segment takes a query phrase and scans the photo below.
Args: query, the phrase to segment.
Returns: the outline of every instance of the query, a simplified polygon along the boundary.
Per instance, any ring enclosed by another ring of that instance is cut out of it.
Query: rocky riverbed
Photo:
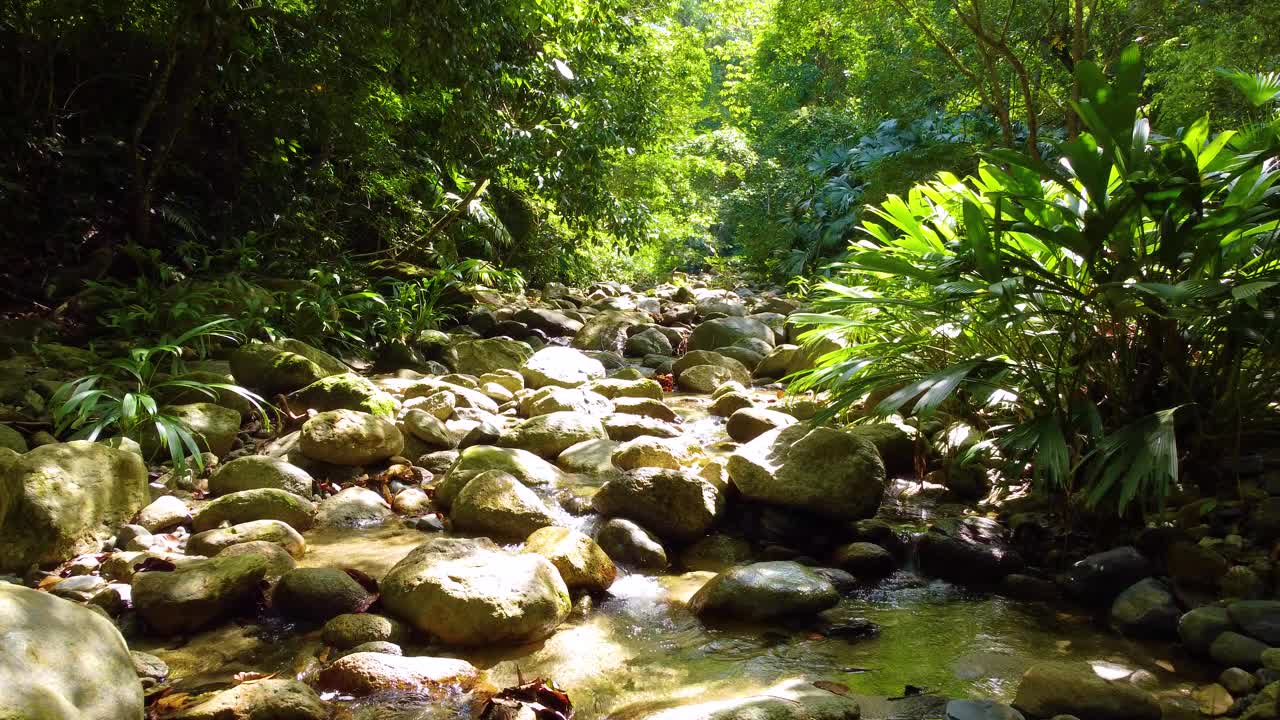
[[[11,573],[1,585],[0,718],[142,718],[215,719],[497,717],[493,694],[542,678],[572,698],[578,718],[1043,718],[1276,717],[1280,615],[1267,548],[1272,501],[1261,479],[1251,502],[1185,504],[1158,527],[1123,532],[1094,548],[1056,525],[1051,509],[977,468],[952,466],[964,430],[896,422],[839,427],[814,423],[822,398],[784,395],[779,380],[835,346],[798,346],[786,318],[799,304],[768,290],[717,291],[695,282],[639,293],[609,283],[580,291],[553,285],[528,299],[480,295],[466,326],[424,336],[388,364],[355,367],[297,341],[242,346],[198,363],[198,369],[277,398],[292,419],[265,431],[235,399],[176,408],[204,436],[207,470],[185,474],[150,464],[154,450],[131,442],[58,443],[44,433],[0,430],[0,571]],[[87,359],[40,366],[23,354],[8,361],[37,398]]]

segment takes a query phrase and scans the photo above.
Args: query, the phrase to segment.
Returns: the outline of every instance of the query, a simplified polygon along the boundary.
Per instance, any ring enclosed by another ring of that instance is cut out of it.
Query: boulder
[[[557,457],[556,462],[557,466],[566,472],[584,474],[592,476],[614,476],[618,470],[611,461],[613,455],[621,443],[606,439],[593,439],[576,444],[568,448]]]
[[[296,558],[302,557],[306,550],[306,544],[301,535],[293,528],[281,521],[268,519],[251,521],[225,528],[212,529],[192,535],[187,542],[187,554],[212,557],[228,547],[245,542],[265,541],[279,545]]]
[[[760,621],[780,617],[815,614],[838,604],[840,597],[834,586],[825,578],[807,567],[791,561],[770,561],[730,568],[707,582],[689,601],[690,610],[699,615],[726,615],[740,620]]]
[[[352,614],[340,614],[329,619],[322,628],[321,637],[326,644],[341,650],[349,649],[369,642],[388,642],[398,644],[405,642],[409,636],[408,628],[397,620],[379,615],[364,612]]]
[[[596,541],[605,552],[616,562],[640,569],[664,569],[668,563],[667,555],[660,541],[643,528],[627,519],[616,518],[603,522],[596,534]]]
[[[1222,666],[1231,667],[1239,667],[1252,670],[1261,666],[1263,653],[1270,649],[1268,645],[1256,639],[1234,631],[1226,631],[1219,634],[1213,641],[1209,649],[1209,655],[1212,660]]]
[[[1170,544],[1165,554],[1165,564],[1168,574],[1178,585],[1209,590],[1216,590],[1221,580],[1229,570],[1230,564],[1222,555],[1213,549],[1185,540],[1179,540]]]
[[[25,438],[22,434],[8,425],[0,424],[0,448],[6,448],[20,454],[27,452],[29,448]]]
[[[687,346],[689,350],[715,350],[722,347],[733,346],[741,340],[749,338],[759,339],[771,347],[776,340],[773,331],[769,326],[757,319],[745,317],[725,317],[705,321],[696,327],[690,336]]]
[[[629,327],[647,324],[652,320],[646,313],[634,311],[607,310],[589,318],[582,329],[572,340],[572,347],[581,350],[596,350],[622,353],[628,338]]]
[[[237,438],[241,423],[240,412],[216,404],[200,402],[163,408],[164,414],[176,419],[190,431],[200,449],[221,457],[230,452]],[[145,458],[168,458],[170,452],[161,441],[159,433],[154,426],[148,426],[141,432],[140,445]]]
[[[331,567],[299,568],[284,574],[274,588],[272,606],[287,616],[318,622],[324,622],[341,615],[360,612],[368,608],[376,598],[373,594],[343,570]]]
[[[604,591],[614,582],[617,572],[615,565],[606,552],[592,539],[579,531],[562,527],[544,527],[530,534],[525,543],[524,551],[541,555],[554,564],[569,590]]]
[[[692,473],[662,468],[643,468],[626,473],[606,483],[592,498],[593,507],[603,515],[634,520],[663,538],[677,541],[690,540],[703,534],[715,521],[724,509],[724,496],[714,485]]]
[[[326,377],[348,372],[349,368],[331,355],[299,341],[288,339],[275,343],[253,343],[243,346],[232,352],[229,358],[231,370],[237,382],[268,396],[295,391]]]
[[[751,544],[745,540],[720,533],[714,533],[695,542],[679,554],[679,564],[685,571],[709,571],[719,573],[731,567],[749,562],[753,555]]]
[[[199,533],[216,528],[223,523],[235,525],[257,520],[278,520],[298,530],[306,530],[312,526],[317,507],[310,500],[286,491],[272,488],[260,488],[225,494],[206,505],[195,517],[192,526],[194,532]]]
[[[661,438],[650,436],[641,436],[619,445],[612,457],[612,464],[622,470],[633,470],[646,467],[676,469],[693,464],[695,460],[703,456],[702,448],[694,438]]]
[[[603,417],[613,412],[614,404],[602,395],[582,388],[564,388],[549,386],[529,396],[520,406],[522,416],[533,417],[558,412],[570,411],[593,417]]]
[[[650,327],[627,338],[625,349],[627,355],[635,357],[643,357],[647,355],[664,355],[668,356],[673,354],[673,348],[670,339],[658,329]]]
[[[1176,633],[1179,620],[1181,614],[1174,596],[1164,583],[1154,578],[1146,578],[1125,590],[1115,599],[1110,612],[1111,621],[1117,629],[1127,635],[1164,639],[1173,637]]]
[[[417,408],[406,411],[402,420],[402,435],[406,432],[413,438],[421,442],[430,451],[454,448],[458,446],[459,438],[455,436],[441,420],[431,413]]]
[[[329,717],[329,710],[314,690],[304,683],[295,679],[267,678],[244,683],[216,693],[212,696],[184,709],[172,716],[173,720],[324,720]]]
[[[412,691],[440,701],[456,691],[467,691],[474,687],[479,677],[479,671],[467,661],[449,658],[425,657],[409,657],[377,652],[360,652],[341,657],[320,673],[319,682],[323,687],[358,696],[363,696],[390,690]]]
[[[583,329],[583,324],[563,313],[555,310],[540,308],[525,308],[516,313],[513,319],[528,326],[542,331],[550,337],[574,336]]]
[[[1234,627],[1225,607],[1206,606],[1191,610],[1180,618],[1177,629],[1178,635],[1187,649],[1202,656],[1207,655],[1213,642],[1218,636]]]
[[[1020,571],[1024,564],[1021,556],[1005,543],[1003,527],[993,520],[982,517],[969,517],[961,520],[946,520],[933,524],[917,543],[917,553],[921,570],[927,574],[962,584],[977,585],[991,585],[999,582],[1006,576]]]
[[[151,500],[146,466],[138,454],[112,448],[100,443],[74,441],[40,446],[24,454],[0,450],[0,548],[0,571],[25,572],[32,563],[56,563],[83,552],[95,551],[114,528],[127,522]]]
[[[434,538],[414,549],[388,572],[381,584],[381,600],[388,611],[418,629],[452,645],[494,645],[533,642],[548,637],[569,614],[571,606],[567,588],[558,571],[547,559],[533,553],[507,555],[489,540]]]
[[[72,602],[22,586],[0,583],[0,635],[0,718],[20,720],[143,720],[143,691],[128,649],[117,627],[104,616]]]
[[[712,415],[723,417],[730,417],[737,411],[753,407],[753,402],[750,396],[744,392],[736,391],[721,393],[717,392],[713,395],[714,399],[709,410]]]
[[[163,495],[153,501],[139,512],[135,519],[136,524],[153,533],[173,528],[186,523],[191,520],[191,514],[184,501],[177,497],[170,495]]]
[[[600,420],[572,412],[556,412],[531,418],[502,435],[498,445],[525,450],[545,458],[553,459],[572,445],[588,440],[608,437]]]
[[[889,551],[878,545],[868,542],[855,542],[838,547],[833,554],[833,564],[860,579],[872,580],[885,577],[893,573],[897,568],[897,562]]]
[[[1269,645],[1280,645],[1280,601],[1268,600],[1236,601],[1228,606],[1229,617],[1244,633]]]
[[[878,509],[885,490],[885,470],[878,453],[868,440],[836,429],[798,424],[767,432],[741,447],[729,458],[728,473],[743,497],[765,503],[808,510],[829,517],[854,520],[874,516]]]
[[[698,299],[696,303],[697,314],[703,317],[723,316],[734,317],[743,317],[746,313],[745,306],[738,297],[730,295],[707,295]]]
[[[302,453],[309,458],[338,465],[362,465],[384,460],[403,451],[404,440],[398,428],[388,420],[367,413],[350,410],[335,410],[317,414],[303,424],[299,443]]]
[[[294,411],[313,410],[320,412],[336,410],[353,410],[388,418],[395,417],[399,404],[393,397],[379,388],[371,381],[355,373],[348,372],[325,377],[291,394],[287,398],[290,406]]]
[[[258,556],[267,563],[264,579],[271,582],[275,582],[286,573],[297,567],[297,562],[281,544],[261,540],[238,543],[227,547],[218,553],[217,558],[223,558],[249,556]],[[190,562],[198,561],[203,558],[184,556],[176,556],[182,560]],[[181,565],[182,561],[170,559]]]
[[[567,476],[549,462],[525,450],[478,445],[465,448],[459,456],[458,460],[439,484],[435,488],[435,503],[442,508],[448,509],[457,495],[471,479],[484,472],[491,470],[500,470],[509,474],[525,485],[533,487],[563,485],[567,480]]]
[[[578,350],[555,346],[549,346],[534,353],[523,365],[520,370],[527,387],[535,389],[551,386],[571,388],[582,386],[590,381],[605,377],[605,367],[601,362],[586,355]]]
[[[646,378],[625,379],[619,378],[605,378],[607,379],[593,381],[587,385],[586,389],[596,392],[612,400],[617,400],[621,398],[646,398],[659,401],[663,400],[663,391],[661,386],[657,381]]]
[[[609,438],[616,441],[624,442],[643,436],[648,436],[660,438],[678,438],[682,434],[680,428],[670,423],[650,417],[640,415],[621,413],[615,413],[602,419],[603,426]]]
[[[1152,570],[1150,562],[1133,546],[1123,546],[1089,556],[1074,564],[1068,571],[1063,583],[1069,594],[1081,602],[1100,607],[1105,607],[1111,604],[1119,594],[1139,581],[1151,576]]]
[[[351,486],[318,503],[315,525],[319,527],[357,527],[383,523],[393,517],[393,513],[388,503],[378,492],[357,486]]]
[[[1082,663],[1042,663],[1031,666],[1023,675],[1013,702],[1014,707],[1034,718],[1049,718],[1060,715],[1070,715],[1091,720],[1160,720],[1162,713],[1159,703],[1147,692],[1127,682],[1110,682],[1098,676],[1089,665]]]
[[[231,615],[254,609],[267,568],[267,559],[256,554],[213,558],[179,565],[175,570],[141,572],[134,575],[132,582],[132,599],[139,616],[152,631],[168,635],[194,632],[206,628]]]
[[[751,407],[747,407],[736,411],[730,416],[726,424],[726,430],[730,437],[737,442],[747,443],[769,431],[797,424],[797,419],[790,415],[776,411]]]
[[[242,457],[220,465],[210,478],[208,484],[210,494],[217,496],[255,489],[276,489],[306,498],[312,497],[314,479],[304,470],[279,458],[263,455],[254,455]]]
[[[753,376],[758,378],[777,379],[782,378],[791,372],[791,367],[799,347],[792,344],[781,344],[776,346],[758,363],[753,372]]]
[[[457,363],[454,367],[455,371],[470,373],[477,376],[503,369],[518,370],[532,354],[532,348],[526,343],[503,338],[493,338],[460,342],[455,345]]]
[[[673,424],[679,417],[675,411],[661,401],[649,398],[620,398],[613,401],[614,412],[620,414],[629,414],[641,416]]]
[[[944,710],[945,720],[1026,720],[1022,714],[1010,706],[989,699],[948,700]]]
[[[452,503],[451,518],[455,528],[461,531],[487,535],[506,540],[519,540],[525,538],[538,529],[554,525],[555,521],[550,511],[538,496],[512,476],[499,470],[491,470],[475,476],[458,494]]]
[[[747,368],[739,361],[716,352],[701,350],[693,350],[682,356],[673,363],[671,370],[673,375],[677,380],[686,372],[693,368],[706,365],[719,368],[728,372],[717,375],[722,379],[703,392],[712,392],[724,382],[732,381],[740,383],[744,388],[751,385],[751,375]],[[714,374],[704,371],[699,372],[709,378]],[[697,380],[701,384],[703,380]]]
[[[885,465],[887,473],[909,473],[914,470],[916,430],[912,427],[896,423],[877,423],[857,426],[850,429],[852,433],[868,440],[876,447]]]

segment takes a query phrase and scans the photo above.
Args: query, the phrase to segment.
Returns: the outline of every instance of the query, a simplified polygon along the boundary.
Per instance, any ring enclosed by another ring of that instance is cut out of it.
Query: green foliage
[[[230,383],[196,381],[184,377],[183,353],[193,346],[213,340],[238,341],[241,337],[225,329],[230,319],[220,319],[200,325],[172,339],[151,347],[133,348],[126,357],[109,361],[103,372],[82,377],[61,386],[51,400],[56,434],[92,441],[109,432],[137,441],[153,429],[176,468],[183,469],[189,458],[199,469],[203,469],[203,460],[195,432],[181,419],[165,412],[161,398],[176,392],[194,392],[215,401],[220,392],[232,393],[245,399],[261,416],[265,425],[270,424],[266,400],[244,388]]]
[[[1138,111],[1143,78],[1136,47],[1127,51],[1109,85],[1097,65],[1082,63],[1079,113],[1088,132],[1061,147],[1062,163],[1050,164],[1010,150],[993,150],[974,176],[962,179],[949,172],[875,208],[834,281],[823,284],[816,302],[822,312],[796,318],[811,327],[810,336],[839,335],[851,342],[793,385],[793,390],[830,390],[838,412],[869,396],[880,398],[871,412],[928,416],[941,412],[976,416],[1045,489],[1070,491],[1083,486],[1090,501],[1119,507],[1159,502],[1177,477],[1181,452],[1210,461],[1243,442],[1264,437],[1277,418],[1269,405],[1280,371],[1275,345],[1280,338],[1280,207],[1275,190],[1280,134],[1211,134],[1207,117],[1174,138],[1157,135]]]

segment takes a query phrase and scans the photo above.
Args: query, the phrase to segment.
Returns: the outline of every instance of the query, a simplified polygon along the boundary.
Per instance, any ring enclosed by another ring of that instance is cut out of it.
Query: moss
[[[289,396],[289,400],[295,411],[304,408],[317,410],[321,412],[342,409],[359,410],[381,417],[394,417],[397,409],[397,403],[395,399],[375,386],[371,381],[352,372],[321,378]]]

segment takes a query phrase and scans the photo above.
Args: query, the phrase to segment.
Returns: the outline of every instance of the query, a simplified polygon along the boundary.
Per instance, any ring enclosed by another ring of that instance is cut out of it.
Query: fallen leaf
[[[841,683],[825,680],[820,680],[811,683],[816,687],[834,694],[849,697],[853,694],[849,687]]]

